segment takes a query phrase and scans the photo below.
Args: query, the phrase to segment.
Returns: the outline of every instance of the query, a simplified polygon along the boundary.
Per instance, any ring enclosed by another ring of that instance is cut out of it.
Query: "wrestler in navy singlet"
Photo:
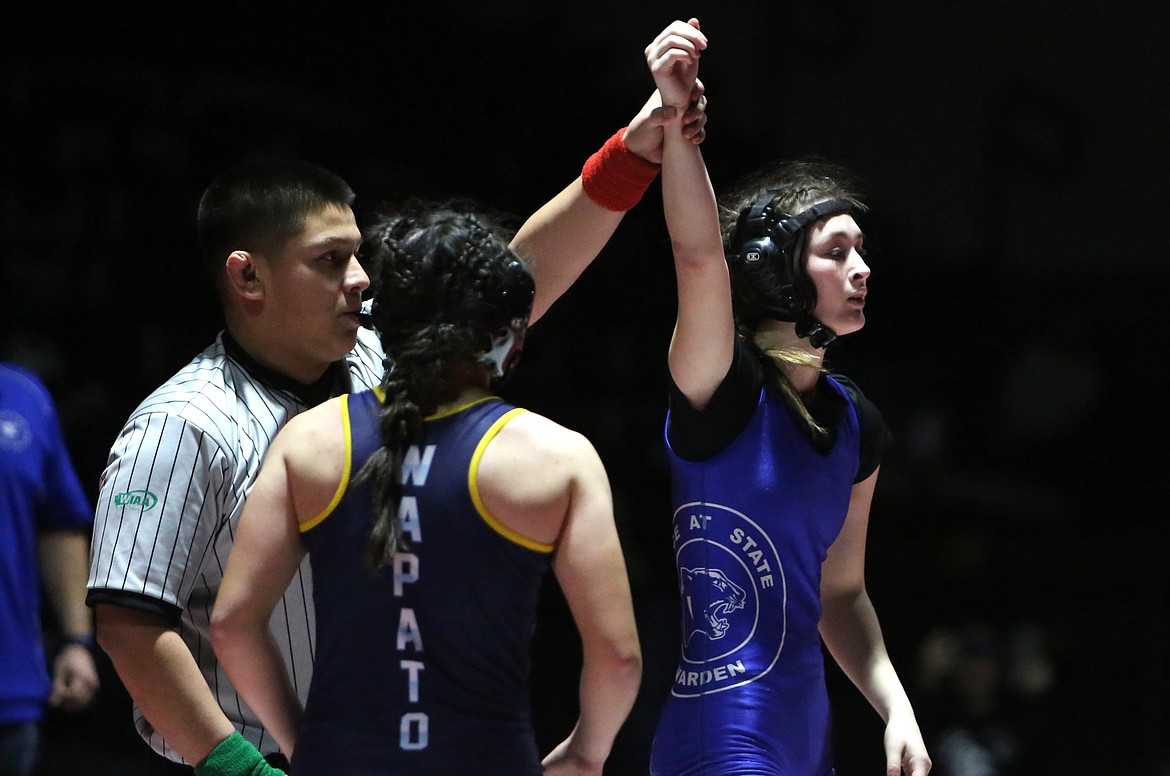
[[[701,461],[684,460],[672,447],[669,451],[673,478],[673,540],[682,601],[682,651],[672,690],[663,711],[653,745],[650,771],[656,776],[692,774],[767,774],[771,776],[821,776],[832,773],[830,715],[819,632],[821,563],[844,523],[859,465],[861,430],[854,402],[839,382],[825,375],[822,387],[843,399],[846,408],[835,431],[835,441],[826,453],[817,450],[777,391],[761,386],[755,411],[741,433],[725,449]]]
[[[317,649],[314,675],[294,754],[293,769],[298,776],[321,774],[541,774],[529,709],[529,653],[542,577],[550,567],[553,547],[525,540],[494,520],[479,500],[474,481],[481,454],[494,434],[521,410],[493,397],[426,420],[425,441],[410,447],[403,464],[404,493],[399,513],[407,550],[396,554],[394,567],[373,571],[365,559],[372,520],[371,495],[367,485],[352,486],[350,479],[378,447],[379,399],[375,391],[344,396],[342,406],[351,450],[349,467],[330,510],[302,525],[302,538],[310,553],[317,617]]]

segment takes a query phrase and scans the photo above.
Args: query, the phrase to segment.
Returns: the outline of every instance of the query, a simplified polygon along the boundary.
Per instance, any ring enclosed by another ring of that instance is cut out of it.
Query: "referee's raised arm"
[[[97,635],[135,701],[135,724],[142,737],[163,757],[223,776],[240,772],[223,766],[230,761],[287,765],[278,745],[226,677],[211,646],[210,620],[244,504],[272,440],[289,419],[331,397],[380,385],[385,357],[377,335],[363,326],[362,298],[370,280],[356,256],[361,237],[352,210],[354,193],[337,175],[305,162],[268,160],[245,163],[222,174],[203,192],[198,215],[200,253],[221,300],[225,326],[212,344],[141,402],[116,440],[102,478],[96,514],[87,601],[96,611]],[[656,177],[666,115],[655,93],[625,127],[588,160],[581,175],[528,218],[510,246],[535,268],[535,319],[575,281]],[[313,666],[315,623],[308,561],[302,564],[275,611],[272,630],[301,704],[306,701]],[[701,99],[682,118],[694,142],[701,142],[705,113]]]

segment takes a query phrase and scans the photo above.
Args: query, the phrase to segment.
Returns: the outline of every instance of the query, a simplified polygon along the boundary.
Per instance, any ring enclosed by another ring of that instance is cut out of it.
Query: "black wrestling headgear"
[[[852,203],[837,199],[822,201],[795,215],[785,214],[773,205],[780,190],[772,189],[762,199],[741,210],[732,234],[727,259],[732,277],[736,312],[743,318],[753,322],[768,318],[795,322],[798,336],[807,337],[815,348],[823,348],[836,338],[836,334],[813,317],[816,300],[815,287],[802,261],[807,239],[807,226],[824,217],[854,211]]]
[[[388,308],[380,308],[377,293],[363,304],[359,317],[362,324],[384,334],[442,322],[473,328],[487,337],[488,345],[478,360],[500,379],[518,361],[535,295],[535,281],[529,269],[504,242],[473,214],[443,210],[422,218],[410,216],[393,218],[366,235],[358,255],[380,284],[383,280],[381,269],[394,262],[413,264],[410,274],[400,271],[395,275],[400,286]]]
[[[492,370],[493,377],[500,378],[506,376],[519,360],[535,296],[535,282],[532,274],[525,264],[517,259],[507,263],[505,281],[492,301],[493,311],[488,323],[488,330],[492,337],[492,348],[482,357],[481,362]]]

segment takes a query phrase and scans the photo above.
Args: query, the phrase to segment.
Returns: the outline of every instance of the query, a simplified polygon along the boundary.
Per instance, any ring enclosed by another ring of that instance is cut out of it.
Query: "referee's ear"
[[[225,265],[228,287],[232,289],[242,298],[252,300],[260,300],[263,295],[255,257],[248,251],[233,251],[227,258]]]

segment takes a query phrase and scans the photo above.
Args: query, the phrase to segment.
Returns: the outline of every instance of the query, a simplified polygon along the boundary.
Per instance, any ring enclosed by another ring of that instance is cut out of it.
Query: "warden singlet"
[[[706,461],[686,461],[670,450],[673,488],[673,541],[682,605],[682,648],[674,682],[660,719],[652,750],[651,771],[655,776],[691,774],[782,774],[786,776],[821,776],[832,772],[829,708],[819,632],[821,563],[844,523],[859,462],[860,429],[856,411],[840,384],[825,377],[849,406],[830,451],[818,453],[781,397],[770,388],[761,389],[757,409],[743,432],[725,449]]]
[[[520,410],[493,397],[427,420],[424,441],[409,448],[403,464],[403,496],[399,514],[407,548],[396,555],[393,567],[374,570],[364,561],[372,520],[370,487],[350,481],[381,443],[378,434],[380,403],[376,392],[363,392],[342,398],[351,465],[333,509],[301,527],[313,571],[318,640],[313,679],[294,754],[293,769],[300,776],[319,774],[538,774],[542,772],[530,719],[529,657],[542,575],[549,569],[552,547],[525,540],[494,520],[479,501],[475,481],[479,459],[491,438]]]

